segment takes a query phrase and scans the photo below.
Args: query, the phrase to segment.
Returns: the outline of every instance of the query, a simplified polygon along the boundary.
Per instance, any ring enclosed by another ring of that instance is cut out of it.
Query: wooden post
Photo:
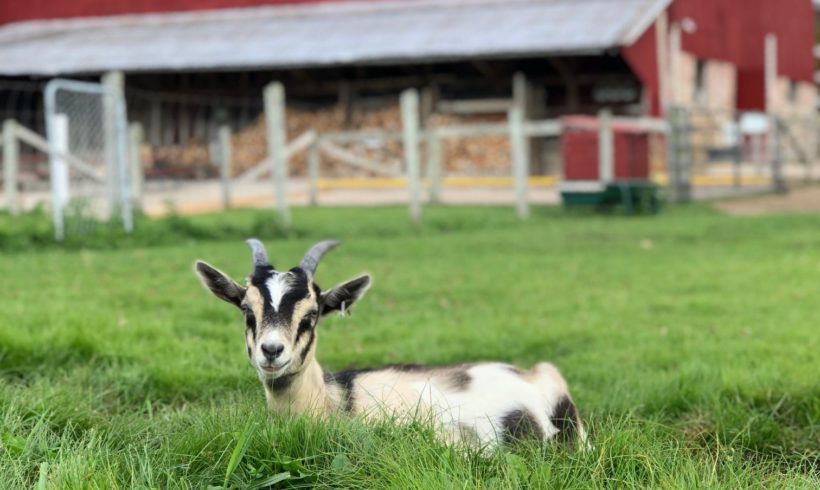
[[[403,131],[403,141],[406,170],[410,194],[410,218],[415,223],[420,222],[421,216],[420,191],[419,152],[419,97],[417,89],[408,89],[401,93],[400,101]]]
[[[144,132],[141,123],[132,123],[129,127],[129,162],[131,186],[132,192],[131,198],[136,207],[140,209],[141,205],[143,191],[144,173],[142,157],[142,148],[144,140]]]
[[[513,91],[513,105],[521,109],[522,117],[525,121],[529,115],[528,110],[530,98],[529,95],[529,88],[526,76],[523,72],[516,72],[513,77],[512,83]],[[527,162],[531,162],[530,153],[530,142],[529,138],[526,138],[524,148],[524,158]]]
[[[429,197],[431,202],[436,203],[440,203],[441,181],[441,167],[442,159],[440,137],[434,128],[429,128],[427,135],[427,176],[430,182]]]
[[[230,170],[231,168],[232,152],[231,131],[230,127],[226,125],[219,126],[218,135],[219,161],[220,167],[220,180],[222,195],[223,209],[228,210],[231,206],[231,194],[230,190],[231,180]]]
[[[2,130],[3,150],[3,165],[4,187],[4,193],[6,197],[6,205],[8,210],[11,215],[17,215],[19,212],[19,206],[17,193],[17,189],[19,162],[19,144],[16,135],[16,121],[9,119],[4,121]]]
[[[282,221],[285,226],[291,225],[286,192],[287,188],[288,163],[285,149],[286,137],[285,91],[282,82],[272,82],[265,87],[264,92],[265,114],[267,129],[267,139],[268,151],[272,166],[271,170],[274,186],[276,206]]]
[[[312,206],[316,206],[318,201],[318,184],[320,169],[320,157],[318,138],[315,137],[308,150],[308,167],[309,189],[309,204]]]
[[[682,33],[680,24],[676,22],[670,27],[669,42],[669,54],[668,58],[669,70],[669,74],[667,87],[669,92],[669,104],[673,106],[677,105],[681,103],[680,88],[680,77],[681,51]]]
[[[614,177],[614,149],[612,129],[611,125],[612,119],[612,112],[608,109],[601,109],[598,113],[599,133],[598,138],[599,160],[599,180],[605,184],[611,182]]]
[[[121,200],[120,175],[117,162],[118,158],[117,144],[118,138],[117,129],[117,100],[109,95],[103,95],[102,103],[103,109],[104,145],[105,155],[108,172],[108,181],[111,211],[109,216],[113,217],[117,211],[121,209]],[[104,74],[101,78],[101,84],[120,94],[124,93],[124,77],[122,72],[112,71]],[[126,162],[120,162],[122,166]]]
[[[526,147],[527,145],[527,139],[524,128],[524,113],[521,107],[517,103],[515,106],[509,109],[508,114],[513,170],[513,177],[515,185],[516,199],[516,209],[518,217],[525,220],[529,215],[527,199],[527,184],[528,164]]]
[[[666,12],[662,12],[657,18],[655,22],[655,34],[658,86],[661,114],[663,115],[670,102],[669,81],[669,54],[668,43],[669,39],[668,28],[668,20]]]
[[[778,43],[777,37],[773,34],[767,34],[765,38],[764,61],[765,100],[769,126],[768,137],[769,158],[771,165],[772,186],[777,191],[781,192],[786,190],[782,169],[782,157],[780,145],[780,131],[776,108],[776,96],[778,69],[777,47]]]
[[[774,128],[770,132],[771,138],[770,142],[772,183],[773,189],[777,192],[786,192],[787,189],[783,173],[783,163],[781,139],[781,131],[783,127],[783,123],[775,116],[770,119],[770,123]]]

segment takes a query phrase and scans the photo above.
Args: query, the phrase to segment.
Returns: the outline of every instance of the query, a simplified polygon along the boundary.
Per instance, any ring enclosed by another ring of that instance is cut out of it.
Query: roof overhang
[[[632,43],[672,0],[403,0],[382,0],[231,9],[195,12],[24,22],[0,27],[0,75],[24,75],[49,76],[122,70],[128,72],[151,71],[217,71],[375,64],[393,64],[461,60],[600,53]]]

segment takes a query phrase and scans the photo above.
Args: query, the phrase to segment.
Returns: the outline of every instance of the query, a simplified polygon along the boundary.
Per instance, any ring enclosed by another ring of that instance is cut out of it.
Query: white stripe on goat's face
[[[246,321],[246,338],[249,360],[263,380],[285,383],[290,374],[299,372],[304,365],[312,359],[315,347],[315,329],[319,312],[318,289],[308,275],[298,267],[285,272],[276,271],[271,266],[255,268],[254,274],[248,278],[246,295],[241,305]]]

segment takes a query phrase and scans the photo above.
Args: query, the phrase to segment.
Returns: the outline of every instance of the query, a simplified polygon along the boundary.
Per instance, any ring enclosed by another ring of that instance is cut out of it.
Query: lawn
[[[295,209],[293,229],[274,226],[264,210],[140,222],[137,237],[126,238],[107,228],[61,247],[49,245],[44,217],[0,218],[0,277],[4,278],[0,321],[0,480],[4,488],[208,488],[315,487],[354,488],[816,488],[820,483],[820,224],[818,216],[725,217],[700,206],[670,208],[658,217],[599,216],[539,208],[527,222],[518,222],[509,208],[426,208],[423,226],[409,225],[404,208],[352,209]],[[323,259],[316,281],[325,288],[365,270],[374,274],[374,285],[349,318],[328,317],[320,327],[318,357],[326,370],[404,362],[436,364],[494,359],[525,366],[550,359],[563,371],[590,431],[594,449],[580,454],[557,445],[517,448],[484,456],[442,446],[423,423],[408,426],[368,425],[341,417],[322,422],[267,414],[263,394],[245,355],[240,313],[205,292],[191,270],[194,259],[202,258],[240,279],[250,272],[251,256],[243,241],[250,234],[264,237],[273,263],[283,269],[296,265],[305,249],[317,239],[336,237],[344,244]]]

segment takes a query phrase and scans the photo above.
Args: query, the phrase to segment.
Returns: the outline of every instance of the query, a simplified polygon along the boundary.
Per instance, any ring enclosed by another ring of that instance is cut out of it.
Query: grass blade
[[[256,430],[257,426],[249,419],[238,436],[237,441],[227,466],[224,484],[224,488],[228,486],[228,481],[235,471],[245,454],[249,444]]]

